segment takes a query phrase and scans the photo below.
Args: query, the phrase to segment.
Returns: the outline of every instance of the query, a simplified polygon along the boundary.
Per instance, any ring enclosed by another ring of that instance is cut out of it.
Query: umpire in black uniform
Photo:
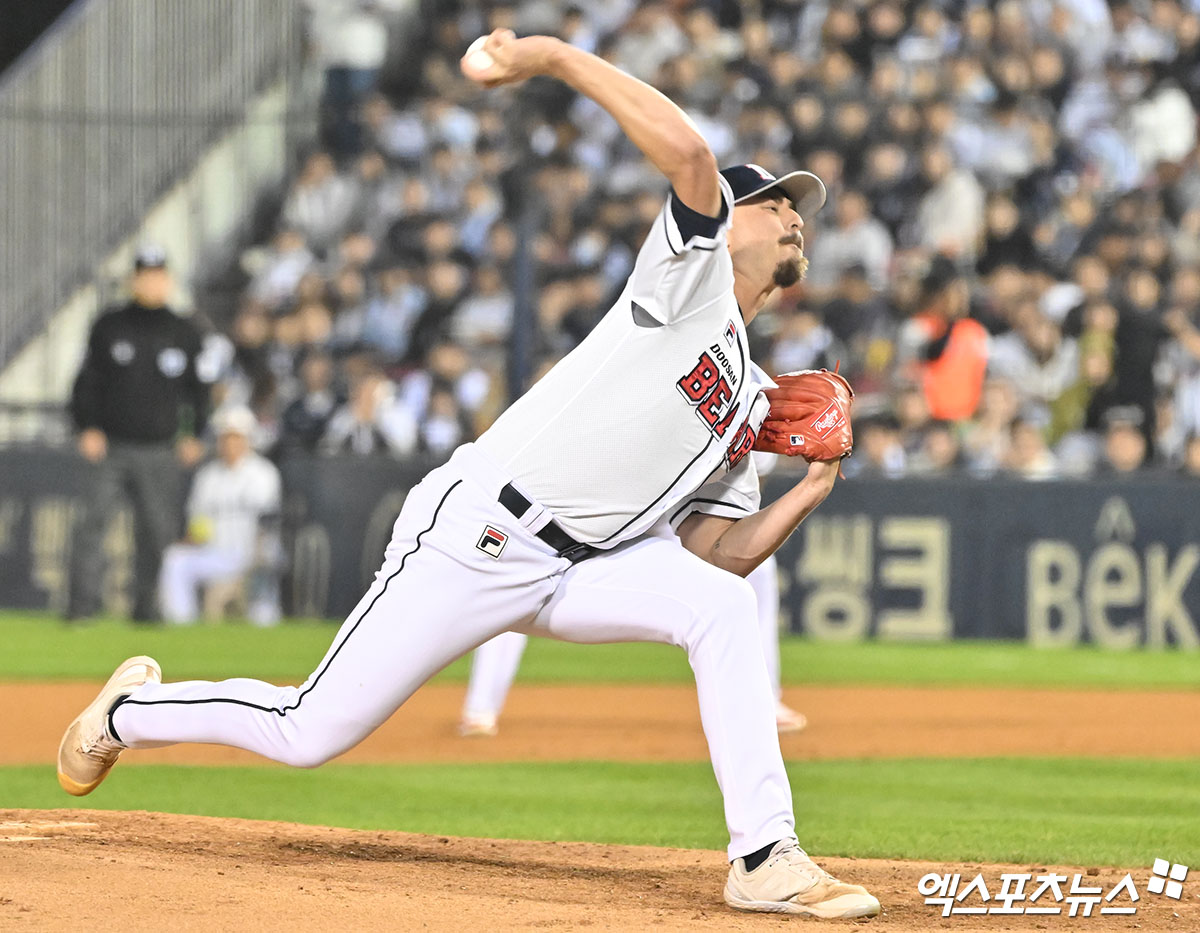
[[[133,619],[143,621],[157,620],[157,584],[162,551],[178,534],[184,469],[193,466],[203,454],[202,437],[209,411],[209,387],[196,372],[202,337],[194,325],[171,311],[166,305],[172,286],[163,250],[144,246],[136,255],[130,302],[107,309],[92,325],[86,355],[72,392],[71,413],[79,433],[78,446],[83,458],[96,465],[95,482],[73,545],[67,618],[85,618],[100,611],[103,568],[102,541],[107,523],[122,493],[132,502],[134,518],[135,576]]]

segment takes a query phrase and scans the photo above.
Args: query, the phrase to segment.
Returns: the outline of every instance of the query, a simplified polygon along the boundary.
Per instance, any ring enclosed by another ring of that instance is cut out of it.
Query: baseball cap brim
[[[741,194],[735,198],[735,204],[764,193],[778,187],[791,200],[802,217],[812,217],[826,204],[827,194],[825,186],[819,177],[807,171],[795,171],[775,179],[764,179],[761,186],[755,189]]]

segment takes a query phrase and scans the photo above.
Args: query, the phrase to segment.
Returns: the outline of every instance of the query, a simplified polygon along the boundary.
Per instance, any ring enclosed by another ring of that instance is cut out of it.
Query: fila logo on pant
[[[508,535],[488,524],[477,544],[477,548],[497,560],[501,555],[507,543]]]

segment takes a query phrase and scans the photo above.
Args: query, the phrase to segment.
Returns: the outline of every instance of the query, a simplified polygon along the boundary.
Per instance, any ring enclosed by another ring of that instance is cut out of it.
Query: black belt
[[[586,559],[596,553],[598,549],[576,541],[551,520],[535,535],[556,551],[558,557],[567,559],[573,563]],[[501,490],[498,501],[518,519],[522,518],[533,503],[521,493],[510,483]]]

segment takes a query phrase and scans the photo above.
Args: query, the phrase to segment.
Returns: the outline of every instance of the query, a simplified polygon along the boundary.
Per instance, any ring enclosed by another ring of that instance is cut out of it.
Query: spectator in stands
[[[1080,369],[1078,349],[1075,340],[1063,337],[1060,328],[1040,311],[1035,301],[1028,299],[1021,302],[1013,312],[1012,331],[992,340],[988,362],[989,371],[1021,387],[1026,398],[1046,406],[1051,405],[1078,380]]]
[[[1176,340],[1167,350],[1165,362],[1175,385],[1175,408],[1181,430],[1187,434],[1200,434],[1200,326],[1200,269],[1182,269],[1176,274],[1172,289],[1172,305],[1163,318],[1163,323]]]
[[[264,352],[275,387],[259,394],[256,412],[267,426],[294,396],[293,351],[304,345],[293,314],[324,304],[333,314],[340,382],[352,384],[346,351],[372,346],[421,402],[409,411],[419,427],[438,408],[439,437],[449,437],[452,408],[418,372],[438,344],[455,341],[498,386],[506,382],[504,347],[518,303],[537,309],[535,357],[553,358],[570,350],[609,304],[662,200],[643,164],[593,105],[530,85],[518,95],[482,101],[453,65],[471,37],[499,25],[534,32],[556,28],[636,71],[645,70],[689,111],[724,159],[779,169],[788,152],[825,179],[835,210],[806,229],[815,265],[797,300],[817,315],[780,314],[777,326],[756,329],[764,360],[837,355],[863,396],[954,369],[944,400],[961,395],[955,419],[974,410],[984,338],[974,322],[999,339],[994,369],[1009,373],[1007,420],[983,410],[962,432],[967,469],[986,474],[1006,464],[1016,411],[1033,416],[1065,473],[1089,470],[1104,440],[1103,411],[1117,403],[1142,407],[1146,437],[1177,458],[1187,431],[1200,429],[1194,358],[1175,306],[1197,322],[1193,267],[1200,266],[1200,160],[1193,154],[1200,87],[1200,17],[1175,2],[1109,5],[1083,0],[1062,4],[775,3],[753,6],[617,2],[558,10],[541,0],[518,0],[505,7],[426,5],[420,29],[395,30],[394,100],[374,91],[362,106],[365,147],[352,164],[337,150],[344,178],[329,161],[306,167],[274,244],[245,254],[249,305],[280,319]],[[921,276],[941,253],[957,268],[953,321],[920,294]],[[522,244],[532,251],[533,292],[525,297],[513,277]],[[520,244],[520,217],[531,202],[544,212],[538,235]],[[453,394],[473,433],[498,402],[492,394],[477,412]],[[1164,384],[1174,396],[1172,428],[1156,427]],[[1120,334],[1085,322],[1119,307]],[[359,15],[358,0],[309,0],[343,14]],[[348,213],[332,194],[342,181],[353,192]],[[902,438],[914,460],[925,445],[911,430]],[[417,6],[410,0],[376,0],[379,10]],[[397,300],[395,268],[406,276]],[[503,110],[520,108],[519,125]]]
[[[869,412],[855,420],[856,442],[855,456],[844,462],[848,477],[879,478],[897,478],[906,474],[907,456],[900,438],[899,425],[893,414],[886,412]]]
[[[991,476],[1005,466],[1011,444],[1011,426],[1020,409],[1020,396],[1018,388],[1007,380],[991,376],[984,384],[980,405],[974,418],[963,427],[963,450],[967,467],[972,474],[983,477]]]
[[[371,0],[306,0],[311,10],[310,32],[318,59],[324,67],[324,91],[322,100],[323,134],[332,150],[341,161],[360,153],[364,145],[360,107],[376,87],[379,71],[386,57],[388,44],[387,28],[377,8],[380,4]]]
[[[284,411],[282,418],[280,444],[282,451],[316,452],[319,443],[335,410],[341,404],[334,387],[334,364],[329,352],[319,348],[308,350],[300,364],[300,378],[302,393]]]
[[[374,254],[374,241],[383,235],[402,209],[403,201],[403,187],[399,179],[390,175],[386,161],[378,149],[368,149],[354,162],[354,171],[349,180],[353,191],[353,203],[348,220],[357,230],[349,236],[358,238],[358,243]],[[351,262],[357,265],[364,265],[361,261],[355,262],[344,254],[339,257],[342,263]]]
[[[1189,480],[1200,480],[1200,434],[1193,434],[1186,441],[1182,460],[1181,475]]]
[[[1147,462],[1149,446],[1144,433],[1144,414],[1138,406],[1116,406],[1108,410],[1104,415],[1105,430],[1103,452],[1099,468],[1101,475],[1120,476],[1130,476]]]
[[[908,153],[894,141],[882,140],[874,145],[867,151],[861,188],[871,206],[872,213],[882,221],[893,238],[897,237],[904,226],[911,222],[919,195]]]
[[[985,235],[982,252],[976,265],[979,275],[986,276],[1001,265],[1013,265],[1021,269],[1031,269],[1038,258],[1032,237],[1021,221],[1019,208],[1008,194],[995,193],[988,197],[985,213]]]
[[[1118,405],[1136,405],[1141,411],[1140,424],[1148,446],[1148,456],[1154,457],[1153,445],[1156,432],[1154,368],[1163,344],[1170,336],[1161,314],[1162,292],[1157,277],[1144,268],[1135,266],[1127,272],[1125,279],[1125,293],[1115,334],[1115,394]]]
[[[778,372],[790,372],[807,369],[833,368],[848,352],[838,341],[831,329],[823,322],[820,314],[806,308],[787,309],[782,307],[777,314],[778,321],[771,358],[772,368]]]
[[[954,426],[948,422],[938,421],[928,425],[920,435],[921,441],[920,446],[909,461],[911,474],[915,476],[941,476],[955,471],[962,464],[962,448]]]
[[[906,324],[900,338],[901,363],[923,388],[931,417],[940,420],[956,421],[972,417],[978,406],[988,359],[988,335],[982,325],[968,316],[970,299],[966,281],[950,259],[938,255],[922,281],[922,311]]]
[[[67,619],[83,619],[101,610],[104,535],[115,508],[125,498],[133,505],[135,569],[132,616],[135,621],[157,621],[157,581],[163,549],[178,534],[183,474],[180,467],[189,468],[201,458],[209,410],[209,386],[196,371],[202,340],[196,326],[167,307],[173,287],[164,250],[150,244],[137,250],[128,303],[106,309],[92,326],[83,363],[75,381],[70,404],[81,455],[94,466],[94,486],[87,497],[72,551]]]
[[[1085,430],[1099,422],[1098,412],[1107,406],[1106,394],[1112,396],[1114,343],[1111,332],[1089,329],[1079,338],[1079,367],[1077,376],[1050,404],[1051,421],[1048,431],[1048,438],[1053,444],[1066,435]]]
[[[832,297],[820,308],[818,315],[847,354],[843,358],[843,367],[856,378],[866,375],[868,379],[874,378],[873,372],[881,368],[875,358],[881,355],[891,356],[891,334],[892,324],[890,310],[883,296],[871,286],[861,265],[854,264],[844,271],[838,281]]]
[[[481,431],[484,425],[472,433],[470,429],[475,417],[483,410],[491,395],[493,381],[484,369],[476,365],[464,348],[450,341],[442,341],[431,348],[424,361],[423,367],[406,375],[399,385],[399,395],[401,402],[416,422],[424,423],[431,417],[462,422],[473,436]],[[452,407],[442,402],[434,413],[434,399],[439,392],[446,392],[454,402]],[[435,436],[444,437],[447,432],[440,428]]]
[[[240,405],[263,410],[267,409],[278,397],[277,389],[281,376],[286,376],[292,357],[274,343],[275,329],[274,321],[263,308],[249,301],[235,318],[232,327],[233,354],[227,368],[222,374],[213,399],[219,406]]]
[[[1057,460],[1046,444],[1042,428],[1038,422],[1028,417],[1018,417],[1011,423],[1011,443],[1007,453],[1006,466],[1009,471],[1020,478],[1030,480],[1047,480],[1055,478],[1059,471]]]
[[[934,422],[922,386],[914,383],[904,383],[895,387],[893,394],[893,409],[899,429],[901,441],[909,458],[915,456],[923,446],[925,433]]]
[[[419,449],[438,457],[447,458],[454,449],[474,435],[469,419],[450,388],[438,385],[431,394],[427,411],[419,430],[420,438]]]
[[[296,291],[303,277],[314,264],[315,259],[299,229],[285,226],[278,231],[269,247],[248,250],[242,260],[243,269],[252,277],[247,290],[248,297],[268,309],[275,309],[288,300]]]
[[[515,309],[515,299],[496,264],[486,264],[475,270],[471,292],[456,309],[452,325],[452,331],[454,338],[468,348],[500,348],[510,333]]]
[[[273,625],[280,619],[278,580],[278,521],[281,504],[281,478],[274,464],[253,452],[249,441],[255,429],[254,415],[245,407],[221,408],[212,419],[217,438],[217,458],[203,465],[195,474],[187,508],[188,519],[186,539],[167,548],[162,565],[159,583],[165,621],[174,624],[191,624],[199,615],[198,589],[206,589],[206,613],[216,618],[226,602],[235,596],[246,600],[246,616],[258,625]],[[247,589],[252,571],[266,578]]]
[[[302,170],[284,204],[282,218],[284,224],[300,233],[311,247],[322,254],[335,243],[354,214],[360,194],[354,182],[337,171],[333,158],[325,151],[316,151],[308,157]]]
[[[984,215],[984,190],[976,178],[968,171],[956,167],[950,151],[942,145],[930,145],[922,154],[922,174],[928,189],[918,205],[915,224],[919,244],[930,251],[970,259],[974,258]]]
[[[823,293],[829,292],[844,271],[859,265],[872,289],[882,290],[887,284],[893,248],[891,235],[881,221],[872,216],[868,202],[861,192],[850,189],[841,193],[836,202],[836,229],[825,231],[815,240],[812,253],[812,263],[808,277],[809,287]]]
[[[414,330],[429,301],[426,289],[419,285],[410,269],[403,266],[393,266],[381,271],[376,278],[378,291],[363,305],[340,313],[337,324],[337,342],[342,346],[367,348],[377,353],[381,359],[393,363],[400,361],[409,353]]]
[[[418,424],[408,409],[397,399],[395,385],[376,369],[368,369],[353,384],[348,401],[337,409],[330,419],[320,443],[320,451],[327,454],[346,453],[364,456],[382,453],[400,457],[412,454],[418,447]]]

